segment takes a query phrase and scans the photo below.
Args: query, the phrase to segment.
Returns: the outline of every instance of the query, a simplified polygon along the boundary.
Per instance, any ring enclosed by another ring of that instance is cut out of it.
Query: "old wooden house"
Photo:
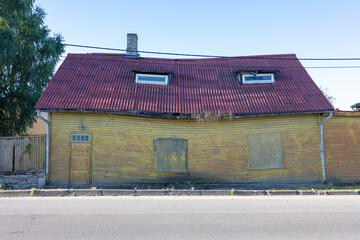
[[[124,54],[69,54],[61,65],[36,105],[37,110],[48,113],[50,145],[49,156],[49,183],[60,185],[111,185],[133,183],[181,182],[185,181],[233,183],[302,183],[321,182],[323,178],[320,148],[321,139],[320,124],[325,115],[333,111],[333,107],[313,81],[294,54],[200,59],[177,59],[141,58],[137,51],[137,36],[129,34],[128,39],[128,52]]]

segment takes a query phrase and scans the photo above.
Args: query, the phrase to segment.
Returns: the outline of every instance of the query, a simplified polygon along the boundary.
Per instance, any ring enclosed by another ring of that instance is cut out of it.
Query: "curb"
[[[0,197],[26,197],[30,196],[31,192],[31,190],[2,190],[4,191],[0,191]]]
[[[360,195],[360,190],[337,190],[335,191],[326,191],[328,195]]]
[[[37,190],[34,190],[34,192],[32,196],[39,197],[53,197],[57,196],[58,197],[69,196],[69,190],[65,189],[49,189],[47,190],[41,189]],[[28,196],[30,195],[31,197],[31,192]],[[1,196],[1,192],[0,194]]]
[[[69,192],[71,196],[102,196],[102,190],[100,189],[70,189]]]
[[[126,190],[118,189],[104,189],[100,190],[102,191],[102,196],[134,196],[135,192],[135,190],[131,190],[125,189]]]
[[[64,197],[87,196],[286,196],[305,195],[303,196],[312,195],[360,195],[360,190],[190,190],[158,189],[137,190],[125,189],[38,189],[32,190],[6,190],[0,191],[0,197],[28,197],[32,196],[37,197]]]

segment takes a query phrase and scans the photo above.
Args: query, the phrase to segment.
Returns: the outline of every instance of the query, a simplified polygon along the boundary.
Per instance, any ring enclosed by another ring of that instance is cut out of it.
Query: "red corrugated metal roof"
[[[199,113],[228,113],[240,115],[332,111],[333,107],[315,84],[294,54],[204,59],[170,59],[148,58],[126,58],[124,54],[69,54],[61,65],[36,105],[36,109],[48,111],[65,110],[110,111],[118,112],[125,111],[190,114]],[[245,70],[262,71],[275,71],[275,82],[270,84],[264,84],[244,85],[238,80],[236,72]],[[171,80],[169,85],[152,85],[135,83],[135,71],[150,72],[171,72]]]

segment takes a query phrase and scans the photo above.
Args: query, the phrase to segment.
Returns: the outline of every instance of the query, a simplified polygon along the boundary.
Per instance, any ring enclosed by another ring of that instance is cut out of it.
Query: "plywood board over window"
[[[248,145],[249,153],[250,169],[263,169],[280,168],[284,168],[283,160],[282,143],[281,139],[281,134],[265,134],[263,135],[256,135],[248,136]]]
[[[163,138],[155,138],[153,141],[154,156],[153,161],[153,171],[170,172],[187,172],[187,139]]]

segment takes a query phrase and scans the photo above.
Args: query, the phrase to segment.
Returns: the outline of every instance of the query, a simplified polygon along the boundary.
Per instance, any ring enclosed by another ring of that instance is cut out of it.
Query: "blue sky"
[[[79,0],[64,0],[58,1],[36,0],[36,4],[44,8],[47,14],[45,23],[54,33],[61,33],[67,43],[126,49],[126,33],[137,33],[139,38],[139,50],[229,56],[239,56],[295,53],[300,58],[360,58],[360,0],[345,0],[341,1],[321,0],[282,1],[278,0],[218,1],[187,0],[177,1],[151,1]],[[308,68],[308,73],[318,85],[328,89],[328,93],[336,98],[334,106],[343,110],[350,110],[350,106],[360,101],[359,91],[360,87],[360,68],[352,69],[314,69]],[[360,66],[360,61],[302,61],[304,66]],[[107,52],[100,50],[66,47],[67,53],[99,52]],[[141,54],[142,57],[165,57],[160,55]]]

